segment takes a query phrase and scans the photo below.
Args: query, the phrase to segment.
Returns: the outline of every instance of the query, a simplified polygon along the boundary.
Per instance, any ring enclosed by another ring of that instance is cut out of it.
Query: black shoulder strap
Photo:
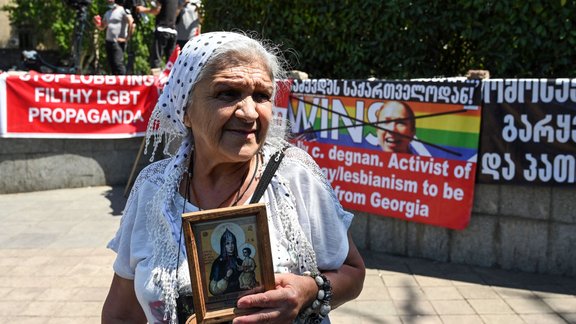
[[[279,166],[285,154],[284,155],[285,147],[275,153],[270,159],[257,186],[250,202],[251,204],[259,202],[267,187]]]

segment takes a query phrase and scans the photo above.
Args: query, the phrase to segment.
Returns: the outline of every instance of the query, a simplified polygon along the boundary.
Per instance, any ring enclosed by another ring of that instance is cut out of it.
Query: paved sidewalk
[[[101,307],[112,277],[111,265],[115,255],[104,247],[117,229],[124,204],[123,188],[94,187],[88,188],[55,190],[18,194],[0,195],[0,323],[99,323]],[[363,252],[368,270],[363,292],[358,299],[344,305],[331,313],[333,324],[406,323],[414,324],[425,323],[504,323],[576,323],[576,278],[527,274],[459,265],[440,263],[424,260]]]

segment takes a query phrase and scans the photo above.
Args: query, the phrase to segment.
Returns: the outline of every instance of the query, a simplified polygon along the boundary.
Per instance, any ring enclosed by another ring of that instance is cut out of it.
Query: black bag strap
[[[284,156],[284,152],[287,147],[285,147],[275,153],[270,159],[257,186],[250,202],[251,204],[259,202],[281,162]]]

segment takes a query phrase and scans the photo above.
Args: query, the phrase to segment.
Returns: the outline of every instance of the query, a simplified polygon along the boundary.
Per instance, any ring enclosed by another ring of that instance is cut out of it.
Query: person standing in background
[[[176,46],[176,38],[177,34],[176,27],[176,19],[178,11],[178,0],[157,0],[150,2],[150,7],[139,5],[135,7],[138,14],[144,13],[156,16],[156,24],[153,43],[150,52],[150,65],[152,69],[157,69],[161,68],[163,58],[166,62]]]
[[[180,0],[179,8],[181,8],[178,14],[176,22],[177,38],[177,43],[181,49],[183,48],[187,41],[193,37],[199,35],[201,31],[201,23],[200,12],[201,0]]]
[[[94,17],[94,22],[98,31],[106,30],[106,36],[105,47],[109,66],[112,74],[117,75],[126,75],[126,67],[124,61],[124,55],[127,43],[134,30],[134,21],[130,12],[123,7],[123,0],[107,0],[109,9],[104,15],[103,19],[98,15]]]
[[[147,24],[149,20],[147,14],[138,11],[139,9],[138,7],[142,7],[140,9],[146,7],[146,1],[144,0],[125,0],[124,3],[124,7],[129,10],[133,13],[134,22],[136,26],[138,26],[142,24]]]
[[[124,7],[131,12],[134,20],[134,31],[131,38],[134,39],[138,37],[137,34],[140,31],[148,24],[149,18],[147,14],[143,13],[138,13],[136,9],[137,6],[145,6],[145,0],[124,0]],[[126,50],[127,55],[126,72],[128,74],[134,74],[134,67],[137,55],[138,50],[138,46],[132,42],[128,42]]]

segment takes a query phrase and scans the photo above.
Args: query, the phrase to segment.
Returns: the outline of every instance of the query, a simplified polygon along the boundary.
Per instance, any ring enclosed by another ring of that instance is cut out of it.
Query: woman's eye
[[[217,96],[220,99],[230,101],[237,100],[235,99],[239,98],[240,94],[238,91],[232,90],[226,90],[218,93]]]
[[[253,97],[255,102],[262,103],[267,102],[271,100],[271,95],[270,95],[266,93],[254,93]]]

